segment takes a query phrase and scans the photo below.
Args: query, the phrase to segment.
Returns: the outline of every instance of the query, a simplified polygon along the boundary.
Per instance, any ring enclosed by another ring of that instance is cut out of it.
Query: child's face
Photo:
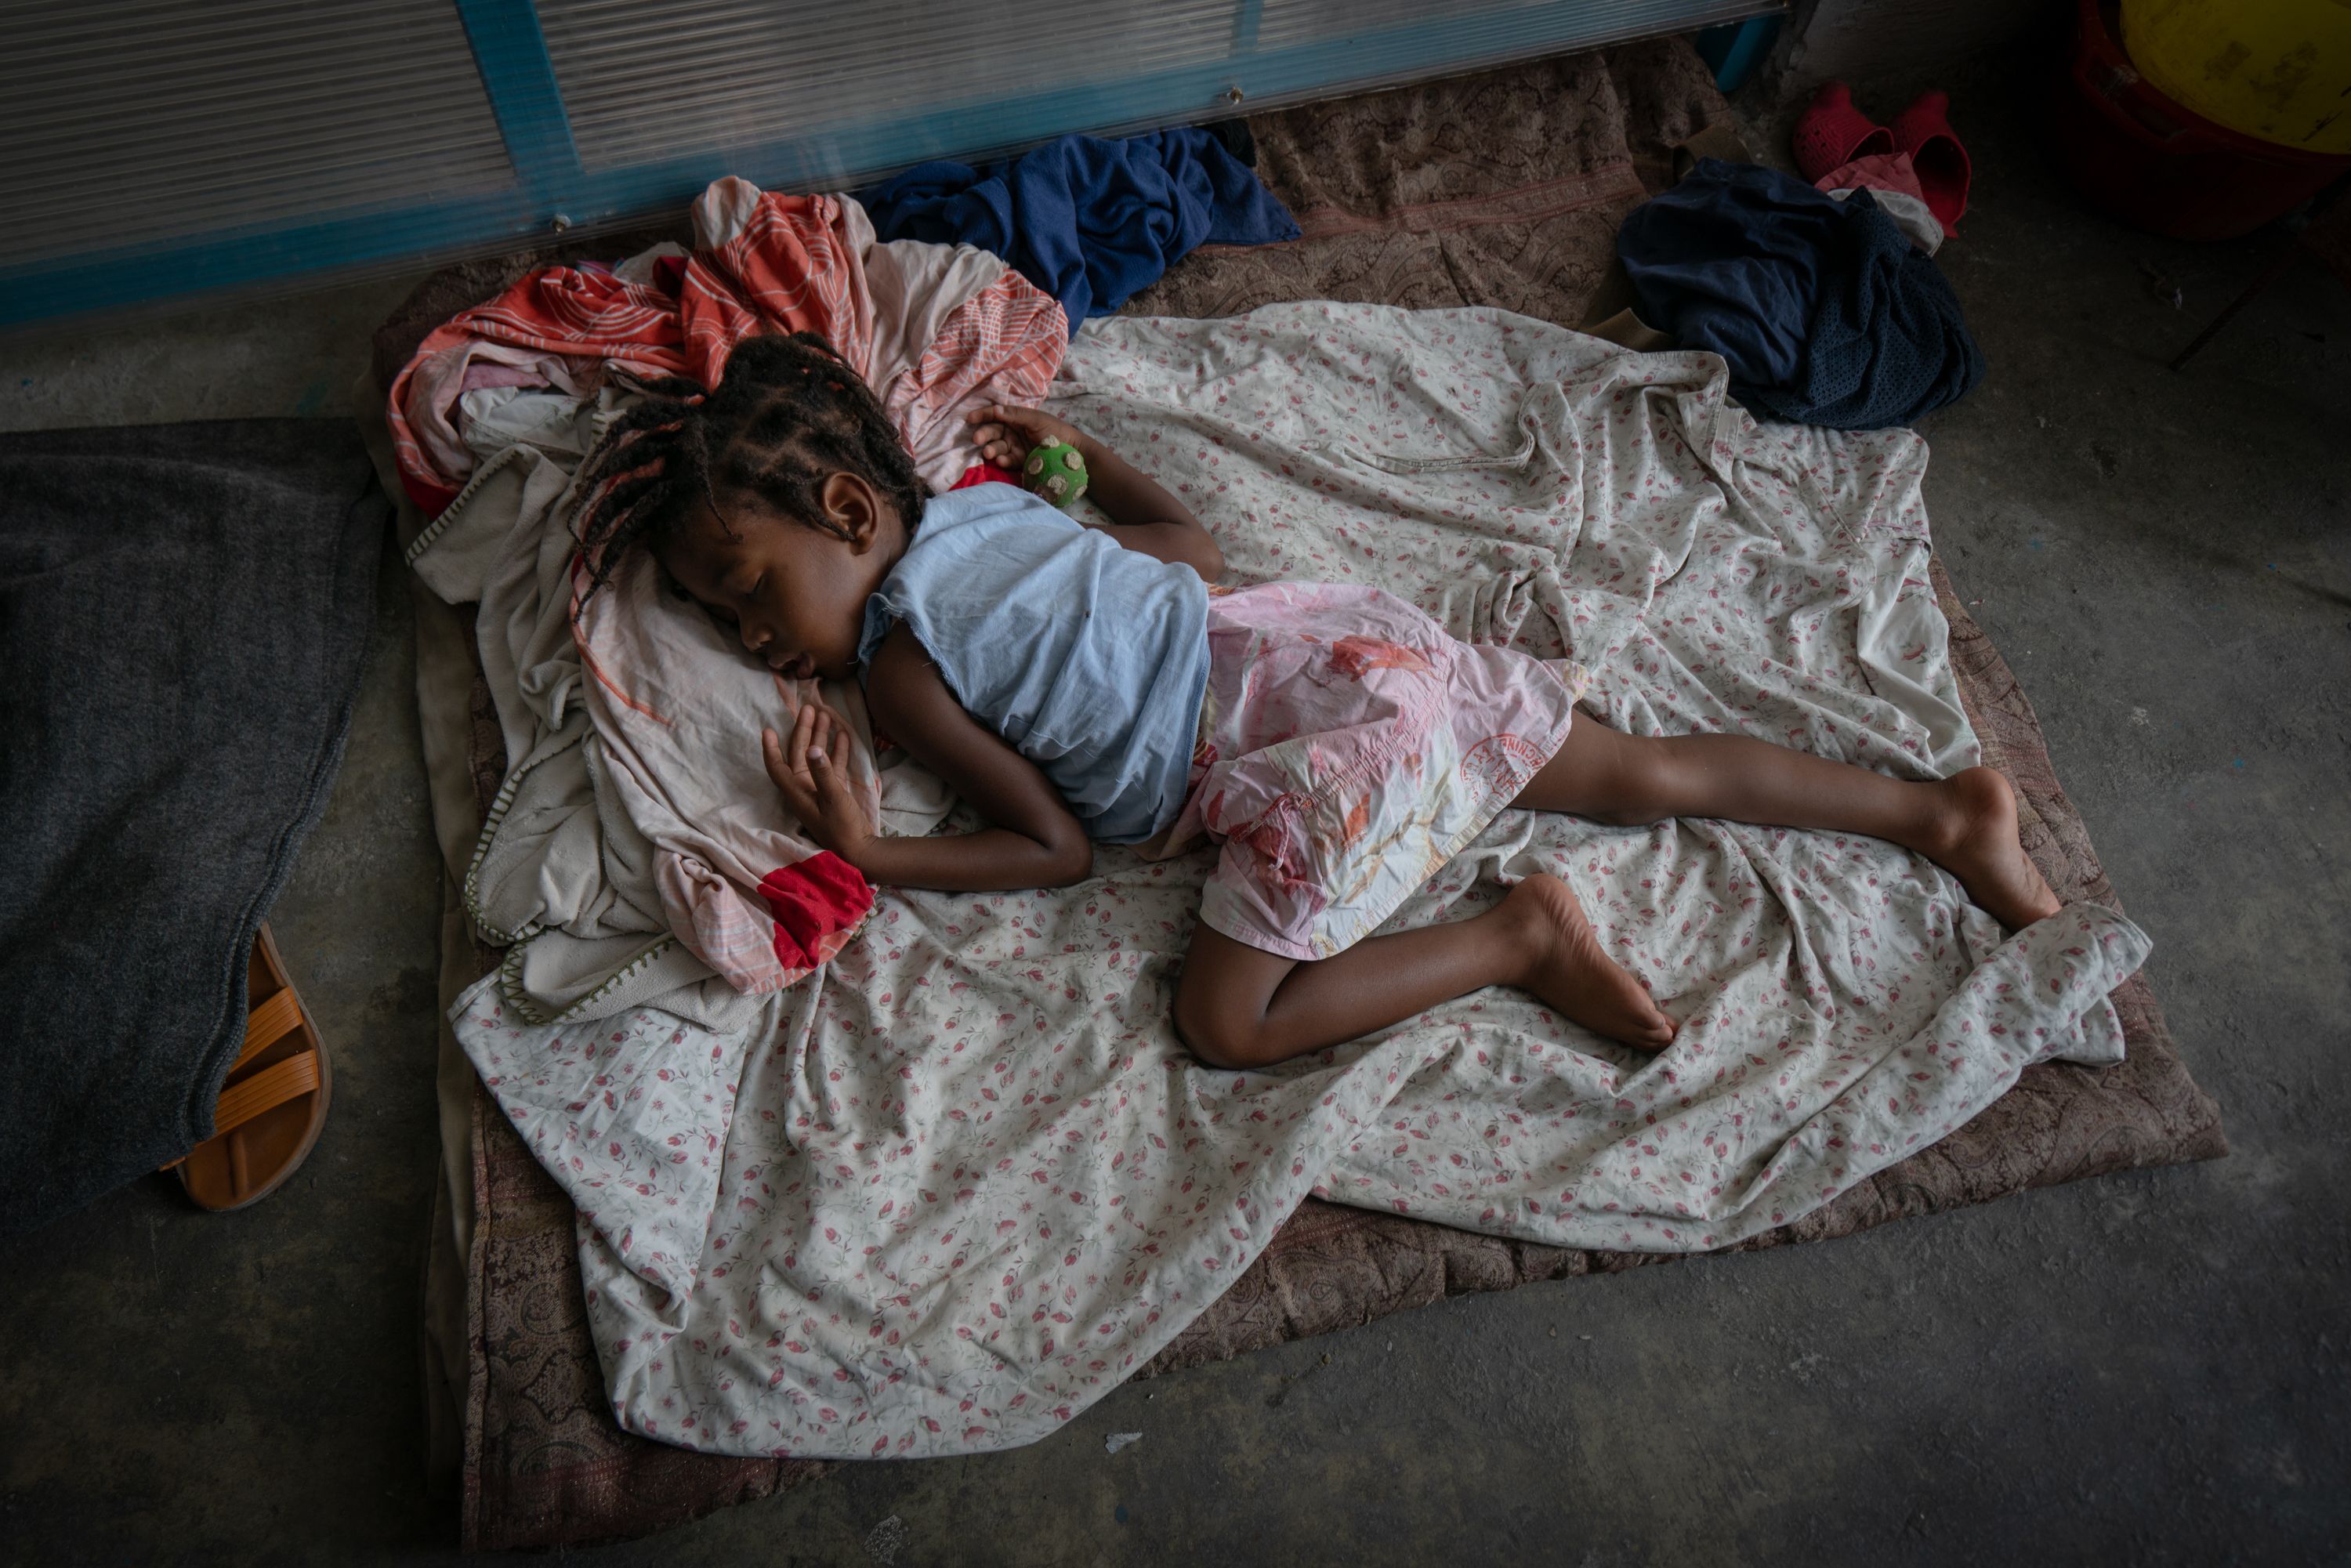
[[[706,501],[694,509],[658,550],[662,564],[684,590],[737,633],[747,649],[787,678],[842,678],[852,671],[866,604],[904,548],[904,532],[892,507],[855,475],[836,474],[820,488],[827,517],[850,537],[841,538],[782,515],[748,493],[719,491],[723,519]]]

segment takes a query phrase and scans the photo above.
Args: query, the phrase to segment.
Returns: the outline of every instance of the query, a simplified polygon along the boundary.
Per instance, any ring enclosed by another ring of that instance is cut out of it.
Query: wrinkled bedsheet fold
[[[1570,879],[1615,952],[1685,1026],[1669,1051],[1644,1058],[1552,1018],[1530,996],[1493,989],[1271,1072],[1217,1073],[1190,1062],[1165,1021],[1174,976],[1211,855],[1156,863],[1109,850],[1077,891],[977,896],[884,891],[864,936],[744,1021],[645,1004],[589,1024],[530,1024],[488,977],[453,1010],[458,1035],[500,1106],[575,1204],[589,1317],[617,1417],[629,1429],[700,1449],[802,1456],[921,1455],[1009,1446],[1042,1437],[1136,1369],[1215,1300],[1309,1194],[1547,1245],[1675,1252],[1724,1246],[1791,1221],[1966,1122],[2037,1061],[2115,1061],[2122,1031],[2105,995],[2144,959],[2147,940],[2121,916],[2087,904],[2008,937],[1930,863],[1875,840],[1687,821],[1617,830],[1554,815],[1507,812],[1395,918],[1397,925],[1465,916],[1536,868]],[[1913,778],[1944,774],[1976,759],[1931,589],[1918,438],[1759,425],[1729,401],[1721,361],[1698,352],[1643,356],[1504,311],[1297,305],[1228,321],[1123,320],[1091,327],[1073,342],[1052,405],[1181,493],[1219,538],[1236,578],[1375,582],[1422,605],[1458,635],[1590,664],[1592,708],[1637,733],[1737,729]]]
[[[662,589],[649,558],[627,561],[606,591],[581,602],[572,527],[582,456],[639,397],[629,379],[681,373],[715,382],[734,343],[762,330],[820,331],[870,382],[930,484],[944,486],[977,459],[964,414],[988,401],[1035,402],[1048,388],[1064,350],[1060,308],[995,257],[968,247],[874,240],[859,205],[846,197],[777,195],[727,178],[714,183],[695,207],[695,250],[664,246],[613,268],[542,267],[429,335],[392,386],[387,413],[406,486],[418,499],[466,475],[408,550],[417,574],[445,602],[476,605],[479,652],[509,765],[464,879],[464,904],[477,932],[506,949],[497,982],[517,1015],[536,1020],[600,1019],[655,998],[705,1023],[747,1027],[751,996],[791,983],[848,937],[869,904],[860,878],[804,839],[775,802],[757,750],[763,724],[784,728],[818,684],[780,681],[740,653],[710,618]],[[946,796],[919,768],[878,767],[854,685],[829,682],[821,695],[857,726],[855,777],[895,831],[926,831],[946,811]],[[462,390],[486,357],[523,351],[549,355],[529,384]]]

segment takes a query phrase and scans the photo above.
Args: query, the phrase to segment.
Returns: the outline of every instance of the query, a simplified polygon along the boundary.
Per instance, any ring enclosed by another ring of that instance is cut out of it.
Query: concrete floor
[[[2162,361],[2274,253],[2276,235],[2211,247],[2165,243],[2085,215],[2043,167],[1988,70],[1961,75],[1960,120],[1977,160],[1977,204],[1944,257],[1993,368],[1986,386],[1929,423],[1933,522],[1959,590],[2023,677],[2118,890],[2158,942],[2151,974],[2193,1071],[2222,1103],[2236,1152],[2227,1162],[2085,1182],[1845,1240],[1539,1286],[1451,1304],[1119,1391],[1050,1442],[992,1458],[844,1468],[821,1485],[593,1556],[601,1563],[1649,1562],[2318,1561],[2351,1554],[2351,1224],[2345,1219],[2351,943],[2351,295],[2306,265],[2252,306],[2186,375]],[[0,1560],[249,1563],[438,1559],[455,1542],[455,1505],[424,1475],[416,1319],[434,1147],[432,1004],[438,894],[414,727],[407,594],[388,559],[375,646],[342,777],[274,918],[284,948],[339,1055],[335,1116],[290,1188],[245,1215],[203,1217],[156,1178],[3,1250]],[[387,285],[1,345],[0,427],[345,411],[369,327],[400,290]],[[1861,93],[1889,111],[1916,82]],[[1104,1436],[1144,1434],[1113,1458]]]

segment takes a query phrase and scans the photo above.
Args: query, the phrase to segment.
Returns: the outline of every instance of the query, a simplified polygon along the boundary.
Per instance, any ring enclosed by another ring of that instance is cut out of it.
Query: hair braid
[[[719,492],[746,492],[807,526],[839,535],[821,507],[822,485],[835,472],[855,473],[887,498],[912,532],[930,493],[873,392],[822,338],[806,333],[747,339],[736,348],[715,391],[707,392],[681,377],[640,383],[647,397],[615,423],[580,472],[580,487],[590,499],[580,516],[577,532],[590,578],[589,595],[602,588],[632,549],[657,545],[700,502],[725,519]]]

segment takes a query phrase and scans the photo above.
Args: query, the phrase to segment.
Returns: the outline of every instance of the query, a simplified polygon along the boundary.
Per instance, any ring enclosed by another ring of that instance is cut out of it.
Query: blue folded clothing
[[[1072,332],[1086,318],[1113,313],[1177,259],[1201,244],[1251,245],[1296,239],[1301,232],[1285,207],[1212,134],[1185,127],[1118,140],[1066,134],[1008,162],[979,168],[946,161],[926,162],[859,194],[880,238],[967,244],[996,253],[1063,305]]]
[[[1732,395],[1751,410],[1791,421],[1853,430],[1904,424],[1961,396],[1981,378],[1986,368],[1947,278],[1864,191],[1837,201],[1790,176],[1762,168],[1703,158],[1679,183],[1627,216],[1616,241],[1642,318],[1687,347],[1719,353],[1729,366]]]

